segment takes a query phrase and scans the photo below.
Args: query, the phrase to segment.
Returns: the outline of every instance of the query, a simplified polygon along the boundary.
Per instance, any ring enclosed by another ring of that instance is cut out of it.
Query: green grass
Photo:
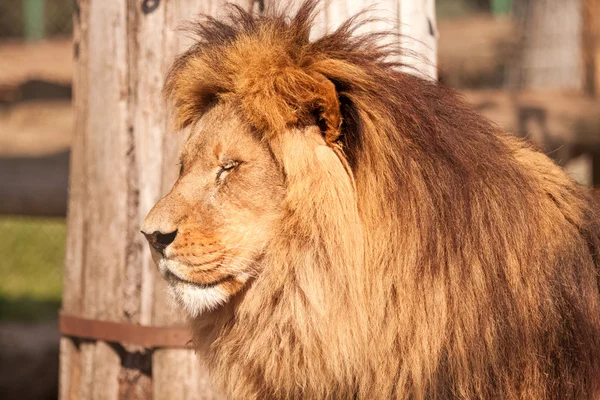
[[[60,305],[62,285],[62,274],[64,259],[66,226],[64,218],[41,218],[7,217],[2,216],[0,220],[0,286],[0,320],[15,320],[28,321],[54,317]]]

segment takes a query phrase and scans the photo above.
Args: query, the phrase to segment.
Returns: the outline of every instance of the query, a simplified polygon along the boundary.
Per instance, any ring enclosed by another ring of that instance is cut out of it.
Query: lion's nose
[[[170,245],[174,241],[177,234],[177,230],[169,233],[164,233],[157,231],[151,233],[147,233],[143,231],[142,232],[152,247],[158,251],[159,253],[163,254],[164,249]]]

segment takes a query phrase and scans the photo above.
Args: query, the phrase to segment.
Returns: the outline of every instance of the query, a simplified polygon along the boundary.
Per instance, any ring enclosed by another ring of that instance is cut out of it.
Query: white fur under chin
[[[204,288],[200,287],[173,279],[172,275],[176,274],[176,270],[181,269],[181,265],[173,261],[169,261],[165,259],[157,253],[153,251],[153,257],[158,267],[160,274],[168,283],[170,296],[173,301],[174,308],[182,308],[192,317],[196,317],[205,312],[210,311],[226,303],[229,298],[229,294],[222,288],[218,285],[213,287]]]
[[[188,314],[192,317],[196,317],[205,312],[210,311],[222,305],[227,302],[229,295],[224,289],[217,285],[209,288],[201,288],[193,285],[180,282],[169,282],[169,292],[172,298],[179,306],[183,307]]]

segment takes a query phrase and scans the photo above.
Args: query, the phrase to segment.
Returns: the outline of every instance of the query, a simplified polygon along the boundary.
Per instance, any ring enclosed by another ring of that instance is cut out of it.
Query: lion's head
[[[174,107],[177,124],[191,131],[181,156],[181,174],[170,193],[152,209],[143,226],[159,265],[176,298],[193,318],[196,343],[208,342],[205,355],[214,377],[230,398],[365,398],[588,398],[600,392],[600,302],[597,261],[600,256],[599,221],[585,193],[545,156],[521,141],[500,132],[449,89],[398,71],[391,50],[378,46],[377,35],[355,35],[355,19],[316,41],[308,40],[316,2],[307,1],[292,19],[276,11],[257,16],[234,7],[227,20],[205,17],[195,26],[198,42],[175,61],[164,90]]]
[[[141,229],[151,244],[161,274],[168,282],[173,295],[191,315],[198,315],[225,303],[261,273],[269,249],[273,249],[274,233],[284,231],[290,218],[304,218],[299,213],[316,212],[311,217],[322,223],[348,212],[355,234],[346,236],[356,236],[362,232],[356,208],[353,177],[339,137],[342,117],[337,93],[333,84],[322,71],[337,67],[326,59],[322,65],[317,59],[310,68],[299,67],[297,57],[284,48],[308,35],[299,19],[296,32],[282,43],[276,26],[269,27],[258,37],[246,36],[243,47],[231,42],[220,48],[222,38],[207,36],[202,50],[196,47],[179,58],[172,69],[165,91],[176,107],[178,127],[190,127],[190,135],[180,155],[180,175],[172,190],[151,210]],[[362,258],[362,236],[349,240],[336,240],[340,243],[351,242]],[[304,235],[317,243],[323,239],[301,228],[293,235]],[[312,193],[312,205],[302,197],[307,192]],[[238,18],[244,18],[243,11],[238,9]],[[280,257],[280,249],[271,252]]]
[[[281,204],[284,194],[284,178],[274,159],[269,147],[243,122],[238,111],[230,103],[215,105],[193,128],[180,156],[180,171],[179,178],[169,194],[157,203],[144,222],[143,229],[152,245],[161,274],[168,282],[173,294],[191,315],[195,315],[224,303],[262,269],[260,260],[281,219]]]

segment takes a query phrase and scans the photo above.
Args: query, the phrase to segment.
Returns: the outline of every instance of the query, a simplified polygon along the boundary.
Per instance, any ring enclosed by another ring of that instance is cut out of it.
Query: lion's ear
[[[334,84],[322,74],[313,71],[310,75],[316,81],[316,96],[315,107],[312,111],[316,119],[317,124],[320,128],[327,144],[331,146],[335,146],[340,134],[341,125],[342,121],[340,107],[337,91]]]

